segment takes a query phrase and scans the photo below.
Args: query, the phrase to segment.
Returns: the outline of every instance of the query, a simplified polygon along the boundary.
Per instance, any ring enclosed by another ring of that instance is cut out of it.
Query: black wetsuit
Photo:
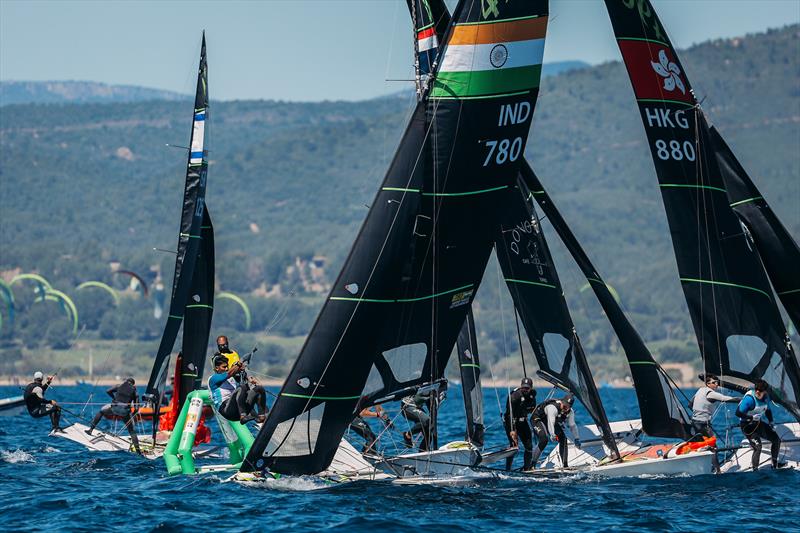
[[[760,419],[756,419],[747,413],[743,413],[738,406],[735,414],[740,418],[740,428],[747,439],[753,451],[752,454],[751,466],[753,471],[757,471],[759,467],[762,447],[762,438],[767,439],[771,444],[771,457],[773,468],[778,468],[778,460],[781,444],[781,439],[772,427],[773,421],[773,415],[769,406],[764,412],[764,417],[769,422],[767,423]],[[766,404],[769,405],[768,398]]]
[[[432,391],[426,392],[419,392],[414,395],[402,399],[401,406],[401,413],[408,421],[416,423],[408,430],[413,439],[414,434],[421,433],[423,437],[419,447],[420,451],[427,451],[431,446],[431,420],[430,415],[422,409],[425,405],[429,405],[432,397]]]
[[[239,386],[234,393],[219,406],[219,413],[226,419],[230,421],[240,421],[243,415],[246,417],[254,417],[258,414],[265,415],[269,412],[266,403],[266,391],[261,385],[253,385],[247,382],[246,378],[243,378]],[[258,413],[255,411],[258,406]]]
[[[536,404],[536,393],[534,389],[517,387],[509,395],[506,404],[506,410],[503,417],[504,426],[510,445],[514,446],[521,442],[524,448],[523,461],[523,470],[528,470],[532,465],[533,450],[531,430],[527,420],[528,416],[533,410]],[[506,469],[510,470],[512,466],[514,457],[506,457]],[[511,436],[512,431],[516,431],[517,443]]]
[[[24,390],[24,400],[28,411],[31,417],[36,418],[40,418],[46,416],[50,416],[52,430],[59,430],[59,425],[61,408],[53,404],[52,401],[44,398],[45,391],[49,388],[49,383],[44,383],[40,380],[29,383]]]
[[[365,445],[363,451],[369,450],[374,444],[377,439],[377,437],[372,429],[364,418],[360,416],[356,416],[350,425],[351,429],[365,440]]]
[[[549,438],[549,434],[547,428],[547,415],[545,411],[546,407],[553,404],[558,410],[554,426],[555,433],[558,440],[559,451],[561,458],[562,464],[565,468],[568,463],[568,445],[566,436],[563,428],[563,424],[566,420],[568,415],[564,414],[561,408],[561,401],[557,399],[550,399],[536,406],[531,417],[532,426],[537,438],[537,450],[535,460],[537,460],[547,445]]]
[[[132,404],[136,403],[138,398],[136,388],[132,383],[126,381],[118,385],[109,389],[105,392],[112,398],[112,403],[104,405],[101,410],[96,413],[87,432],[90,434],[99,423],[103,416],[116,416],[122,419],[131,438],[131,442],[137,453],[141,453],[137,434],[135,428],[135,423],[131,409]]]

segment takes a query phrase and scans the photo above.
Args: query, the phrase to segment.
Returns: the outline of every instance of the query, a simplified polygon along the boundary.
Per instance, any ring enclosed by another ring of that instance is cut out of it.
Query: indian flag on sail
[[[504,95],[528,91],[539,86],[547,22],[547,16],[533,16],[516,19],[487,22],[465,23],[454,26],[441,60],[431,97],[436,98],[477,98]]]

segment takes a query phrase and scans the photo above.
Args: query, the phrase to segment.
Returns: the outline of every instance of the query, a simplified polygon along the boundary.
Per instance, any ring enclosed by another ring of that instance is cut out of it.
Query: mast
[[[181,376],[175,376],[181,381],[179,390],[182,397],[195,389],[201,379],[213,309],[214,257],[213,230],[210,217],[205,208],[205,198],[208,163],[205,143],[208,106],[206,42],[203,34],[197,80],[193,119],[184,190],[184,195],[169,312],[145,394],[158,411],[166,383],[169,360],[180,326],[184,323]],[[154,433],[158,424],[158,417],[154,416]]]
[[[440,44],[444,42],[445,34],[450,24],[450,16],[446,6],[442,0],[406,0],[410,12],[415,32],[414,46],[415,52],[415,80],[418,98],[421,98],[425,91],[440,50]]]
[[[682,287],[688,306],[706,371],[751,382],[763,377],[774,389],[772,397],[800,420],[800,374],[797,361],[786,342],[787,337],[769,282],[758,255],[731,208],[707,121],[696,100],[681,63],[649,1],[604,0],[634,90],[656,170],[669,225]]]
[[[604,442],[614,457],[619,457],[615,439],[589,367],[587,360],[568,309],[556,268],[542,229],[531,192],[523,180],[518,178],[515,188],[507,190],[507,199],[496,237],[497,256],[508,288],[531,344],[540,370],[539,375],[552,383],[568,389],[582,402],[602,433]]]
[[[605,313],[626,355],[638,400],[643,431],[648,435],[656,437],[687,439],[691,436],[691,422],[666,373],[655,360],[638,333],[628,319],[605,283],[526,160],[521,167],[521,178],[551,224],[583,273]]]
[[[479,447],[483,446],[484,440],[483,399],[480,379],[481,371],[479,354],[472,309],[470,305],[468,313],[457,340],[458,359],[461,379],[466,418],[466,439]]]
[[[494,237],[491,224],[502,207],[503,192],[514,185],[538,90],[547,17],[547,2],[499,3],[487,10],[480,0],[462,0],[457,8],[433,82],[417,106],[387,174],[339,276],[241,470],[248,471],[264,469],[291,474],[311,474],[325,469],[330,463],[360,398],[379,399],[442,376],[491,252]]]

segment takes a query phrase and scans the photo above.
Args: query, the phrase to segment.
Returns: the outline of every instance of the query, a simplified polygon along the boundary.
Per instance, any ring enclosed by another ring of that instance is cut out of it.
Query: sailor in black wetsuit
[[[134,378],[130,377],[120,384],[105,391],[112,399],[112,403],[104,405],[102,409],[96,414],[89,427],[85,432],[90,435],[103,416],[116,416],[122,419],[130,435],[132,444],[137,454],[141,454],[138,438],[135,429],[135,425],[131,409],[132,405],[136,403],[138,398]]]
[[[357,413],[350,425],[351,430],[362,437],[365,441],[365,445],[362,449],[362,453],[369,452],[375,452],[374,447],[378,438],[365,418],[377,418],[381,419],[387,428],[391,423],[388,417],[385,413],[380,405],[376,405],[372,407],[361,408],[361,402],[366,398],[362,398],[356,409]]]
[[[537,438],[538,444],[533,461],[534,465],[547,445],[548,439],[558,443],[562,467],[568,467],[568,442],[563,428],[564,422],[568,425],[577,449],[581,447],[581,443],[572,407],[574,402],[574,397],[571,393],[560,399],[550,399],[536,406],[531,417],[532,426]]]
[[[28,411],[31,417],[38,418],[50,416],[52,431],[60,431],[59,423],[61,410],[56,401],[44,399],[44,395],[52,380],[52,375],[43,383],[43,373],[38,371],[34,375],[34,381],[27,385],[24,391],[24,400]]]
[[[536,404],[536,393],[533,388],[533,382],[531,378],[526,377],[521,380],[521,385],[509,393],[506,405],[506,410],[503,417],[504,425],[510,445],[518,447],[521,440],[524,448],[523,470],[531,469],[533,452],[531,431],[528,421],[528,416],[533,410]],[[506,458],[506,470],[511,470],[514,456]]]

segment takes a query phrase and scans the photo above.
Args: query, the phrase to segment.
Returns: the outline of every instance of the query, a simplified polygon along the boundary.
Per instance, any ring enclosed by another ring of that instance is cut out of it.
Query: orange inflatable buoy
[[[676,451],[676,455],[680,455],[688,453],[709,447],[715,447],[717,439],[713,437],[703,437],[703,439],[699,441],[687,442],[684,443],[679,446]]]

